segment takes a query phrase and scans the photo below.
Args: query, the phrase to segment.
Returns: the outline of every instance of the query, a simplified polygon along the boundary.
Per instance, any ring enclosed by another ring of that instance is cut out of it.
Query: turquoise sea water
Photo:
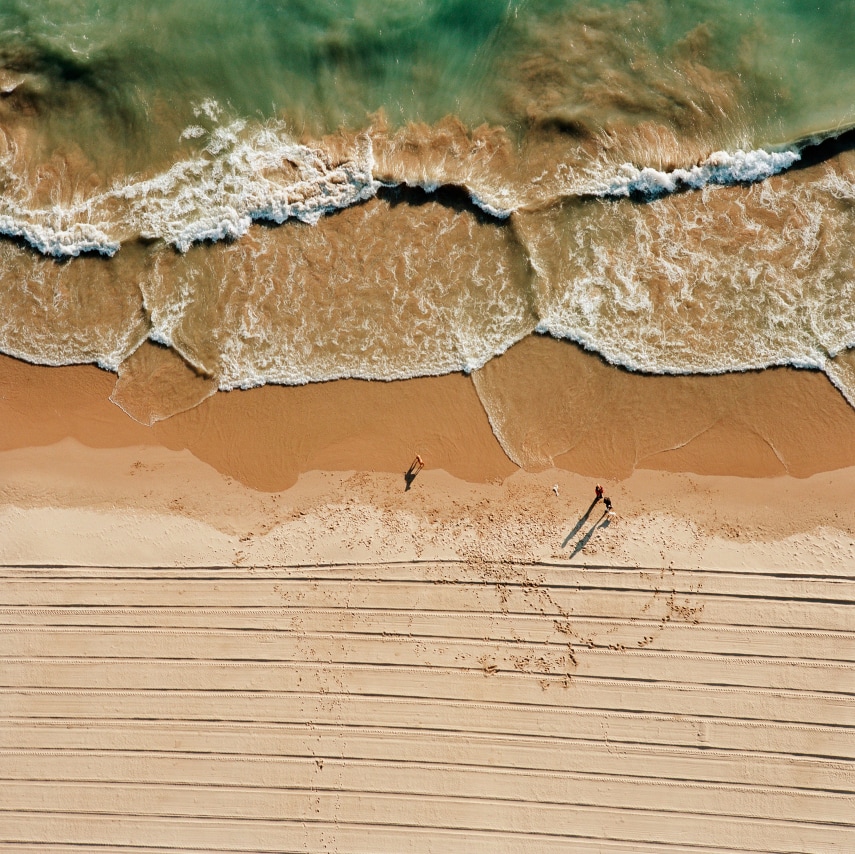
[[[718,123],[723,144],[738,132],[743,147],[788,142],[810,131],[855,121],[855,6],[847,0],[808,3],[803,0],[686,0],[682,2],[569,2],[565,0],[303,0],[235,4],[224,0],[157,0],[142,5],[100,0],[8,0],[0,5],[0,56],[8,73],[21,75],[21,100],[32,99],[56,135],[53,141],[73,140],[86,147],[122,142],[142,159],[156,159],[169,131],[192,123],[195,106],[211,98],[231,117],[284,119],[297,131],[315,134],[365,126],[367,115],[382,108],[395,124],[413,121],[432,123],[451,113],[470,126],[489,121],[523,133],[531,109],[562,110],[605,125],[620,120],[658,119],[689,127],[694,114],[718,101],[724,109],[696,121]],[[723,75],[729,76],[726,93],[714,91]]]
[[[852,235],[855,165],[849,151],[855,117],[855,5],[847,0],[707,0],[622,2],[555,0],[298,0],[236,3],[219,0],[158,0],[144,4],[90,0],[0,0],[0,233],[0,351],[49,365],[90,361],[115,370],[146,340],[165,345],[223,388],[355,376],[386,379],[476,368],[534,330],[573,339],[626,367],[663,372],[710,372],[786,363],[821,368],[855,341]],[[849,397],[855,394],[843,373],[828,370]]]

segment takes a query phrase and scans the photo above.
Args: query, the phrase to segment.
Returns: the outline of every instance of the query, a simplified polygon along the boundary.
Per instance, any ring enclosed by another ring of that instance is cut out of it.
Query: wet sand
[[[4,424],[0,450],[47,446],[71,438],[90,448],[155,447],[190,451],[195,457],[253,490],[275,491],[292,487],[300,474],[314,470],[402,472],[418,452],[430,460],[430,466],[469,482],[483,483],[506,477],[518,468],[512,460],[531,470],[555,467],[600,478],[625,479],[637,468],[715,475],[762,477],[789,474],[799,478],[855,465],[855,412],[822,373],[785,368],[711,376],[674,377],[642,375],[616,369],[571,343],[531,335],[469,377],[459,374],[391,382],[346,380],[292,387],[273,386],[216,394],[189,410],[146,428],[109,401],[117,377],[92,366],[40,368],[0,355],[0,404]]]
[[[712,378],[645,377],[618,371],[572,346],[536,337],[515,347],[473,378],[457,375],[386,384],[354,381],[219,394],[172,418],[144,428],[109,401],[116,377],[92,367],[46,369],[0,358],[1,473],[0,569],[2,843],[19,850],[189,851],[520,851],[824,851],[851,848],[853,592],[855,557],[855,414],[823,375],[786,369]],[[610,520],[592,503],[594,478],[603,481],[618,514]],[[518,470],[491,431],[480,393],[506,446],[533,470]],[[403,474],[416,452],[428,463],[407,489]]]

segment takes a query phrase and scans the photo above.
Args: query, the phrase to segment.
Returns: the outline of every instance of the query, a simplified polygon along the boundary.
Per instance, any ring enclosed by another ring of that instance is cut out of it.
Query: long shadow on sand
[[[424,466],[419,464],[419,458],[416,458],[404,474],[405,486],[405,491],[409,491],[416,477]]]
[[[580,518],[578,520],[572,531],[566,537],[562,544],[562,548],[565,548],[573,537],[577,535],[588,519],[593,509],[596,505],[599,499],[595,499]]]
[[[591,539],[597,529],[606,529],[610,524],[610,522],[605,511],[602,516],[597,520],[585,534],[576,544],[570,556],[572,558],[582,551]]]

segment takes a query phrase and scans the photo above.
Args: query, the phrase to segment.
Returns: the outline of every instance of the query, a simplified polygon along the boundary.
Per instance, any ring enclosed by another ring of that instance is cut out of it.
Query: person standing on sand
[[[416,454],[415,458],[404,475],[406,486],[405,491],[409,490],[418,473],[426,466],[420,454]]]
[[[603,492],[604,492],[603,488],[600,484],[596,484],[595,489],[595,504],[600,501],[603,497]]]
[[[613,515],[612,508],[612,503],[610,498],[606,497],[603,499],[606,509],[605,513],[610,519]]]

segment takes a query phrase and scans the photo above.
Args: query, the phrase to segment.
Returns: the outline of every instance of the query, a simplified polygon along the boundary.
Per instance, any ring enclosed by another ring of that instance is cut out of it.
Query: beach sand
[[[386,383],[351,381],[220,394],[148,428],[109,401],[117,378],[92,366],[40,368],[0,356],[0,571],[2,846],[32,851],[436,851],[841,851],[855,848],[851,819],[855,565],[855,413],[822,374],[788,369],[711,377],[648,377],[620,371],[570,344],[534,336],[475,373]],[[598,479],[614,503],[614,519],[591,504]],[[408,486],[404,473],[417,452],[428,464]]]

